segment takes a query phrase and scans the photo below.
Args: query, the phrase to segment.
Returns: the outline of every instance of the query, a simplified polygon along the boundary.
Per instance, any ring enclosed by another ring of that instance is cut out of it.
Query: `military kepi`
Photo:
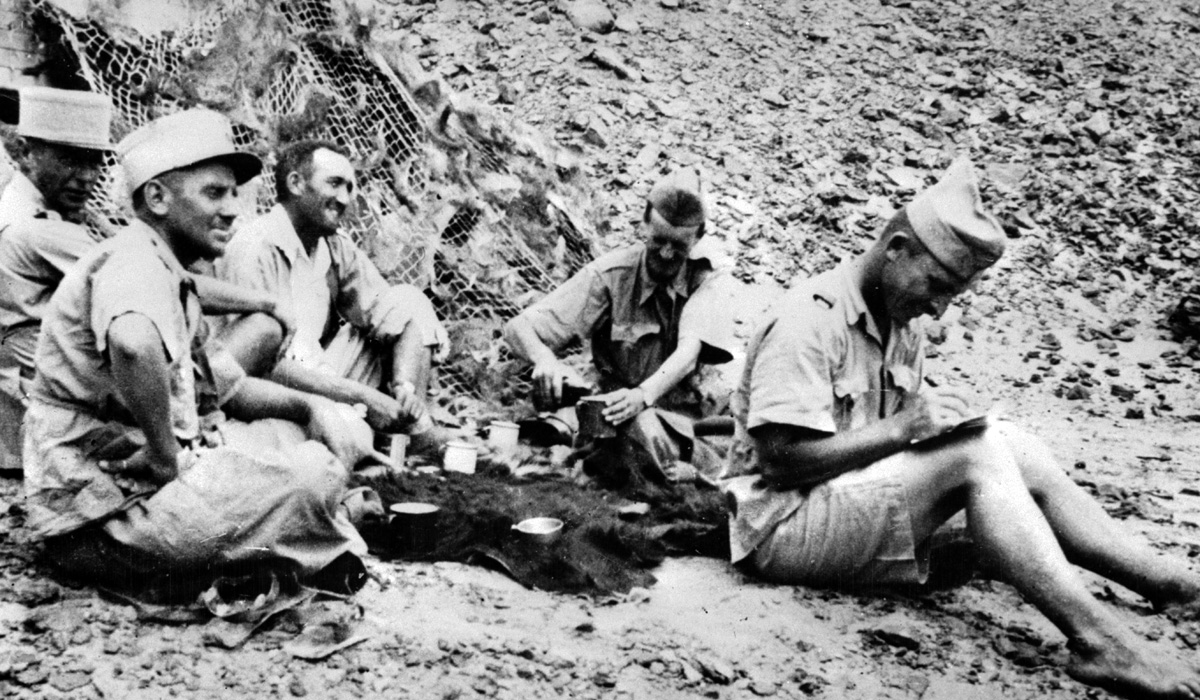
[[[73,147],[101,151],[109,151],[113,149],[110,137],[113,108],[110,98],[98,93],[37,86],[30,86],[19,89],[19,112],[17,132],[20,136]]]
[[[223,162],[232,168],[237,184],[243,184],[261,172],[263,163],[256,155],[239,150],[235,144],[231,122],[223,115],[211,110],[199,108],[178,112],[147,123],[125,137],[117,146],[129,193],[135,192],[148,181],[161,174],[211,161]]]
[[[706,214],[701,180],[698,170],[689,167],[679,169],[662,178],[652,189],[647,197],[648,204],[665,220],[673,226],[697,226],[705,222]]]
[[[984,210],[973,166],[968,158],[960,158],[953,162],[937,183],[916,197],[905,210],[914,234],[938,261],[963,279],[970,279],[996,262],[1001,256],[1005,247],[1005,235],[996,218]]]

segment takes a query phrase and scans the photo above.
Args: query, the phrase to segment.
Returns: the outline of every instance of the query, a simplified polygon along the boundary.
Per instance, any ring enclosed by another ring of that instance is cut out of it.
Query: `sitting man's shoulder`
[[[636,269],[641,255],[645,248],[643,244],[636,244],[604,253],[586,266],[597,272],[616,272]]]

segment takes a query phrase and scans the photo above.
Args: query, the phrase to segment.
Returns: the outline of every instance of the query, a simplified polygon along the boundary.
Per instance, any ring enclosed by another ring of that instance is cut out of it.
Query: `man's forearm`
[[[260,378],[246,377],[233,397],[224,406],[232,416],[246,421],[268,418],[280,418],[304,425],[308,422],[311,416],[312,397],[301,392]]]
[[[318,371],[306,368],[294,360],[284,359],[277,363],[270,376],[272,382],[300,391],[325,397],[338,402],[350,404],[362,403],[369,404],[373,401],[381,398],[385,399],[389,397],[363,384],[344,378],[334,377]]]
[[[675,350],[653,374],[639,385],[645,395],[645,400],[648,405],[654,403],[695,370],[699,358],[701,347],[700,340],[693,338],[681,338]]]
[[[208,276],[194,273],[190,275],[195,284],[202,308],[207,314],[255,313],[259,312],[270,313],[274,309],[275,297],[265,292],[244,287]]]
[[[541,340],[532,326],[523,317],[519,316],[508,322],[505,328],[505,339],[515,354],[535,365],[543,364],[556,361],[558,359],[554,351]]]
[[[892,417],[855,430],[819,437],[798,434],[797,430],[782,426],[765,426],[752,432],[760,455],[763,459],[764,477],[776,489],[787,490],[814,485],[848,472],[857,470],[902,451],[911,445],[901,422]]]

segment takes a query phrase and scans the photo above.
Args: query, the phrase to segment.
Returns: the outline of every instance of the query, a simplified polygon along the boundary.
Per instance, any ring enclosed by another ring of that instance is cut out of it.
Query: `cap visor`
[[[261,160],[253,154],[241,152],[234,152],[206,158],[189,165],[178,166],[182,169],[209,163],[222,163],[229,166],[234,172],[236,184],[241,186],[262,172],[263,165]]]

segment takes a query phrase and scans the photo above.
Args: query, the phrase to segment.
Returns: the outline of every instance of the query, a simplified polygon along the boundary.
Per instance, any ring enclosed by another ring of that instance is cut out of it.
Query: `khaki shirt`
[[[41,321],[50,298],[68,269],[89,250],[103,239],[93,234],[85,226],[60,220],[29,218],[14,222],[0,230],[0,328],[7,331],[24,324],[35,324]]]
[[[280,204],[237,231],[216,267],[218,276],[236,284],[269,292],[290,308],[297,321],[297,330],[288,352],[289,358],[322,370],[322,350],[335,334],[340,320],[345,320],[373,339],[389,341],[401,336],[412,318],[411,310],[395,308],[389,294],[390,286],[367,256],[347,237],[340,234],[322,238],[311,256],[307,253],[286,211]]]
[[[635,387],[652,375],[675,350],[680,337],[698,337],[702,343],[700,362],[717,365],[732,359],[732,312],[725,271],[715,269],[703,237],[673,281],[663,285],[650,278],[645,267],[646,247],[641,244],[611,252],[588,264],[567,282],[521,314],[541,340],[556,353],[575,340],[589,340],[602,391]],[[694,389],[683,381],[658,401],[663,408],[694,409],[699,405]]]
[[[35,358],[39,371],[33,386],[25,446],[25,482],[30,526],[42,537],[68,532],[128,506],[132,499],[156,489],[151,485],[100,471],[98,460],[127,458],[145,440],[119,395],[108,357],[108,331],[114,320],[128,313],[141,314],[153,322],[161,338],[170,372],[170,407],[173,430],[182,444],[190,443],[200,438],[201,416],[214,410],[237,390],[244,375],[236,360],[223,351],[201,347],[208,337],[193,282],[158,234],[139,220],[113,238],[96,245],[66,275],[46,311]]]
[[[46,209],[44,196],[27,176],[17,170],[0,193],[0,233],[7,226],[16,221],[33,218],[46,218],[61,220],[61,216],[56,212]]]
[[[790,425],[830,434],[858,429],[900,411],[905,395],[919,390],[922,373],[923,349],[919,320],[893,327],[887,348],[882,344],[881,335],[857,285],[855,263],[846,263],[800,284],[776,302],[748,344],[745,369],[732,401],[736,423],[734,444],[722,481],[737,505],[731,517],[731,556],[734,563],[748,556],[779,522],[802,506],[808,493],[804,490],[775,491],[764,484],[749,430],[768,424]]]

